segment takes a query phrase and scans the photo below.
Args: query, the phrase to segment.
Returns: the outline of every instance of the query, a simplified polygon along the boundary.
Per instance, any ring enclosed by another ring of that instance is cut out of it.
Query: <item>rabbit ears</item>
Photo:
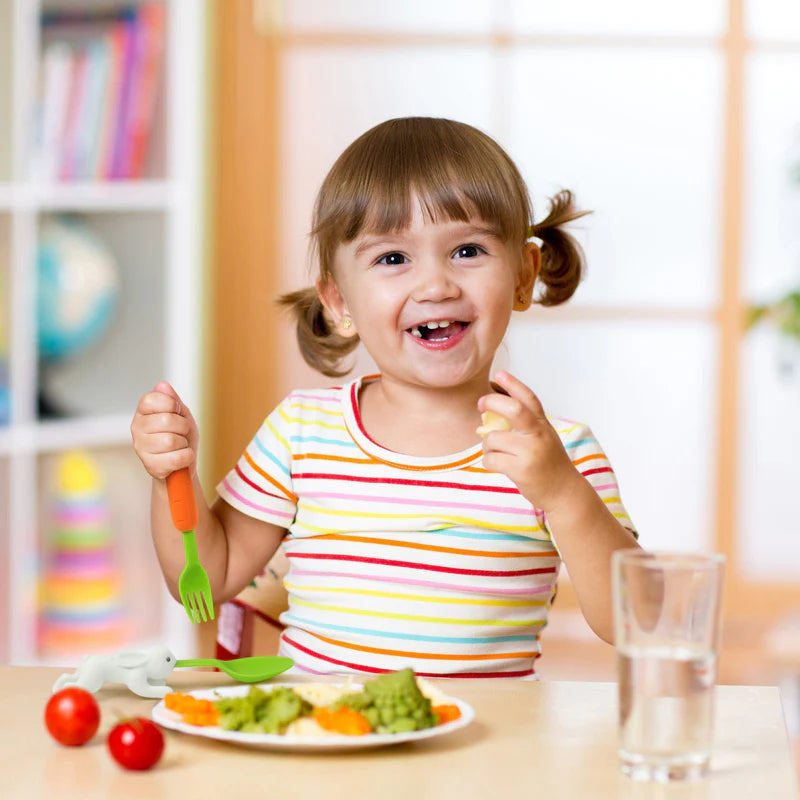
[[[141,667],[156,660],[163,660],[174,659],[171,652],[165,647],[154,647],[152,648],[143,648],[135,650],[121,651],[114,653],[111,657],[114,664],[126,669],[131,669]]]

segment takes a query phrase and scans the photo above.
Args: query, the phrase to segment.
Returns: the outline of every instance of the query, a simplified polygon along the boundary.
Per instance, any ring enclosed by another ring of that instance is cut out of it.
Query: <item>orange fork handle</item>
[[[197,525],[198,515],[189,468],[182,468],[172,473],[166,477],[166,482],[171,515],[175,527],[182,532],[193,531]]]

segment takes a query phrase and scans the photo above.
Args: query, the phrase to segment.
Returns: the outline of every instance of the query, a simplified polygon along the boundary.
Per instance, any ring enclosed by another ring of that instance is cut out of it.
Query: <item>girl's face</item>
[[[480,392],[487,386],[493,357],[506,332],[513,308],[527,308],[538,266],[538,250],[533,246],[515,249],[500,240],[483,220],[427,222],[417,201],[410,227],[397,233],[379,234],[363,232],[353,241],[339,246],[335,254],[334,279],[318,286],[324,302],[344,335],[357,332],[386,380],[430,388],[453,388],[477,382]],[[346,315],[353,321],[350,329],[341,325]]]

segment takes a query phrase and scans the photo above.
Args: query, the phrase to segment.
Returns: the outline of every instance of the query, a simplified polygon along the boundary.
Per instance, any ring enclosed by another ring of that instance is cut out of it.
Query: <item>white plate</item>
[[[337,735],[313,737],[309,736],[251,733],[225,730],[219,727],[190,725],[182,721],[179,714],[167,709],[162,699],[152,710],[152,719],[161,726],[187,734],[229,742],[244,746],[291,750],[306,750],[329,751],[364,749],[417,741],[449,734],[466,726],[474,719],[474,710],[469,704],[456,698],[448,698],[448,702],[457,705],[461,714],[458,719],[430,728],[416,731],[387,734],[368,734],[357,736]],[[238,697],[248,694],[250,685],[237,685],[186,692],[197,698],[215,700],[225,697]],[[268,691],[278,685],[291,688],[308,684],[258,684],[260,688]],[[362,687],[358,683],[346,686],[349,691],[359,691]]]

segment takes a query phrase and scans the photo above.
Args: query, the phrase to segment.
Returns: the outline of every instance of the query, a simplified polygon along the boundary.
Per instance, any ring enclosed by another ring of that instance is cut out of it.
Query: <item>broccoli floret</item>
[[[397,672],[384,674],[366,682],[362,692],[348,695],[340,699],[338,704],[347,706],[362,713],[369,721],[374,730],[380,733],[395,733],[418,730],[433,727],[437,721],[431,710],[431,701],[421,693],[415,679],[413,671],[409,668]]]
[[[290,723],[299,717],[310,713],[313,706],[288,687],[277,687],[268,693],[252,686],[245,697],[221,699],[214,704],[220,713],[220,726],[227,730],[237,730],[254,733],[278,733]]]
[[[268,701],[257,709],[254,727],[245,729],[255,732],[272,733],[278,733],[287,725],[300,716],[307,714],[311,711],[311,704],[304,700],[291,689],[286,687],[277,687],[268,694]]]
[[[235,698],[235,703],[228,700],[221,700],[216,702],[215,705],[220,713],[220,727],[226,730],[240,730],[253,721],[254,717],[254,706],[241,702],[239,698]]]

